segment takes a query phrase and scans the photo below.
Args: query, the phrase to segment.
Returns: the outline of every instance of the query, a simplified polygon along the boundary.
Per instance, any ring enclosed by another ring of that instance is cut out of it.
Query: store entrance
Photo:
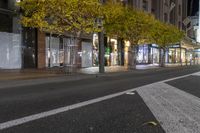
[[[23,49],[22,53],[23,52],[22,57],[23,63],[22,61],[23,65],[23,68],[36,68],[37,66],[37,53],[36,49],[37,43],[36,44],[37,37],[36,39],[37,32],[36,34],[36,29],[30,28],[23,28],[23,32],[22,36],[23,40]]]
[[[170,49],[169,52],[169,63],[175,63],[176,54],[175,49]]]

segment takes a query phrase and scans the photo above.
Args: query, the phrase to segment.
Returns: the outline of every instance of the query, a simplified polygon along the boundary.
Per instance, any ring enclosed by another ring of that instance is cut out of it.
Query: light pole
[[[199,1],[199,18],[198,23],[199,25],[197,31],[197,42],[200,42],[200,0]]]
[[[104,41],[104,34],[103,27],[102,18],[97,19],[99,20],[99,25],[101,29],[101,32],[98,33],[99,47],[99,73],[104,73],[105,71],[104,65],[105,59],[104,58],[105,54]],[[100,0],[101,4],[103,4],[103,0]]]

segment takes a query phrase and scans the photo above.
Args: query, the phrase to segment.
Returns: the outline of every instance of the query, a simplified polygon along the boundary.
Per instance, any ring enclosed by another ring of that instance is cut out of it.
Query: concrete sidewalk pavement
[[[127,66],[105,66],[105,72],[108,73],[123,72],[133,71],[134,70],[129,70]],[[79,73],[90,74],[98,74],[99,72],[99,67],[91,67],[87,68],[83,68],[78,71]],[[142,70],[155,69],[159,68],[159,65],[157,64],[149,64],[145,65],[136,65],[136,70]]]
[[[99,74],[98,71],[98,67],[88,68],[82,70],[82,72],[79,71],[76,73],[68,75],[63,72],[37,70],[38,69],[32,70],[21,70],[23,71],[17,70],[0,70],[0,89],[3,88],[15,87],[19,86],[23,86],[39,84],[43,84],[55,82],[65,82],[79,80],[93,78],[95,78],[103,76],[114,76],[130,74],[136,74],[144,73],[152,71],[162,71],[165,69],[176,69],[177,67],[185,69],[187,67],[193,67],[191,66],[185,66],[181,67],[179,66],[175,67],[171,67],[161,68],[155,65],[147,65],[149,66],[144,65],[140,65],[136,70],[129,70],[125,67],[119,66],[110,67],[106,67],[106,72],[103,74]]]

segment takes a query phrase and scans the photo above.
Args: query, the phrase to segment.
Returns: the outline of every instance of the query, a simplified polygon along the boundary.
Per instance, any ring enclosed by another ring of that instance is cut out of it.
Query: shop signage
[[[152,44],[149,46],[158,48],[158,45],[156,44]]]
[[[200,49],[195,49],[194,52],[200,52]]]
[[[174,44],[176,45],[167,46],[170,48],[180,48],[180,44]]]
[[[108,46],[105,50],[105,54],[108,55],[109,55],[111,50],[110,49]]]

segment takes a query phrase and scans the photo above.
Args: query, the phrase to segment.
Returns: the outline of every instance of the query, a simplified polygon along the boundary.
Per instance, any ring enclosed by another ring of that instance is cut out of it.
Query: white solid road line
[[[86,106],[92,104],[100,102],[106,100],[123,95],[130,92],[135,91],[140,88],[143,87],[155,84],[155,83],[151,83],[153,84],[150,84],[135,88],[120,92],[105,96],[94,99],[93,99],[79,103],[63,107],[59,108],[44,112],[32,115],[17,119],[9,121],[2,123],[0,123],[0,130],[2,130],[13,127],[19,125],[23,124],[36,120],[50,116],[55,115],[60,113],[69,111],[70,110],[75,109]],[[182,78],[196,74],[197,73],[191,73],[193,74],[188,74],[186,75],[173,78],[157,82],[156,83],[160,83],[169,81]]]
[[[59,108],[44,112],[36,114],[21,118],[17,119],[2,123],[0,123],[0,130],[2,130],[8,128],[9,128],[26,123],[32,121],[43,118],[54,115],[64,112],[74,109],[78,108],[92,104],[100,102],[106,100],[123,95],[124,94],[128,93],[132,91],[135,91],[137,88],[133,89],[132,89],[125,91],[109,95],[94,99],[90,100],[75,104]]]

